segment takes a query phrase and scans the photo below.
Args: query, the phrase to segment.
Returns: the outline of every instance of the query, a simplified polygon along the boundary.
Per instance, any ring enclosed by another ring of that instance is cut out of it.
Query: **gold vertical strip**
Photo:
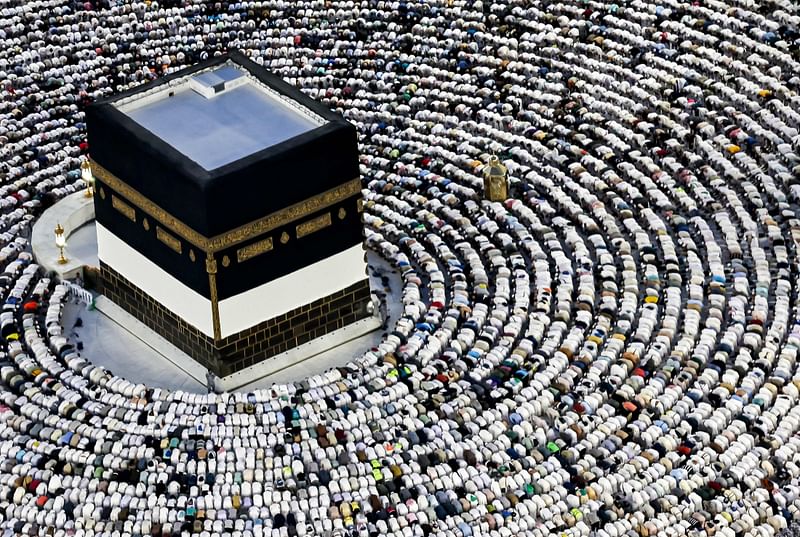
[[[206,267],[209,278],[210,295],[212,310],[212,322],[215,342],[221,340],[221,333],[218,298],[216,285],[217,263],[212,252],[207,252]]]

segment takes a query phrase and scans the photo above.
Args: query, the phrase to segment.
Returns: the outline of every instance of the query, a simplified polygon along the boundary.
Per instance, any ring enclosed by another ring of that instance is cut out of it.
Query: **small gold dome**
[[[488,163],[484,166],[484,175],[488,177],[493,176],[500,176],[505,178],[507,174],[507,168],[500,160],[496,155],[492,155],[489,159]]]
[[[508,197],[508,191],[507,168],[496,155],[492,155],[483,169],[484,179],[484,196],[491,201],[505,201]]]

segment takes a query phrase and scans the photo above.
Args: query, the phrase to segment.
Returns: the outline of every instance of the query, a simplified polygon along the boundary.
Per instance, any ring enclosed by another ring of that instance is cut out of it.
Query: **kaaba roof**
[[[197,74],[184,76],[156,91],[137,94],[116,102],[115,106],[140,125],[207,170],[212,170],[303,133],[322,125],[326,120],[295,101],[291,101],[230,61],[219,67],[212,67]]]
[[[91,158],[135,192],[157,205],[172,217],[207,237],[217,235],[313,197],[359,177],[356,128],[343,118],[238,52],[232,51],[89,106],[86,114]]]

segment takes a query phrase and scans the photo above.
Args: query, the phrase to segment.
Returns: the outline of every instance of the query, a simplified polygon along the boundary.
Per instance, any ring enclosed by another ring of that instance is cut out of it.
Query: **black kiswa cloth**
[[[108,172],[96,173],[95,213],[98,224],[192,290],[209,300],[212,294],[204,249],[211,248],[218,266],[215,284],[218,301],[229,298],[344,251],[364,241],[358,206],[360,192],[357,135],[354,125],[235,51],[94,104],[87,111],[87,127],[92,160]],[[119,109],[118,103],[146,91],[160,90],[177,79],[193,76],[204,70],[215,69],[230,61],[265,86],[321,120],[321,124],[292,137],[211,170],[207,170]],[[297,226],[318,218],[330,222],[309,233],[299,233]],[[264,241],[271,241],[272,249],[262,248],[257,255],[238,255],[241,248],[263,246]]]
[[[94,104],[87,109],[88,137],[92,158],[129,186],[202,235],[210,237],[230,230],[359,177],[356,128],[341,117],[236,51],[226,54]],[[114,103],[144,91],[151,91],[176,79],[213,67],[222,65],[229,60],[247,71],[262,83],[324,119],[324,124],[294,137],[212,170],[206,170],[118,109]]]

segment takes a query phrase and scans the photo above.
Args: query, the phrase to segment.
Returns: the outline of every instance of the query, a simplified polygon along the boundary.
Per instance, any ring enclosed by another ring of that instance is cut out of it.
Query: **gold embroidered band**
[[[179,254],[182,253],[182,248],[180,240],[175,237],[167,232],[162,228],[160,226],[156,226],[156,235],[159,241],[163,243]]]
[[[330,211],[324,214],[306,222],[304,222],[296,226],[296,235],[298,239],[320,230],[331,225],[332,221]]]
[[[116,196],[112,195],[112,207],[124,215],[135,223],[136,219],[135,209],[126,203]]]
[[[263,253],[270,252],[273,248],[273,237],[269,237],[257,242],[243,247],[237,250],[237,261],[240,263]]]
[[[142,211],[150,215],[171,232],[200,248],[207,253],[214,253],[254,238],[280,227],[341,202],[361,192],[361,181],[357,178],[342,184],[334,188],[231,230],[213,237],[206,237],[167,212],[148,198],[132,188],[96,162],[91,161],[93,174],[101,181],[127,198],[131,203]]]

